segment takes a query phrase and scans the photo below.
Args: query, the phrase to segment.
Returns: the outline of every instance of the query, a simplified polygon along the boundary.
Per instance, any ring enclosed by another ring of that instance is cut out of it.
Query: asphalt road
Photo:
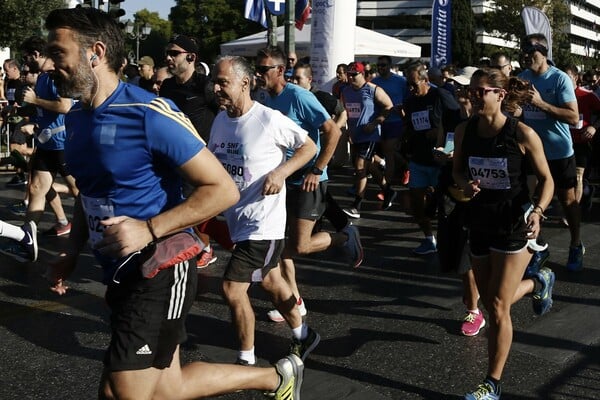
[[[458,333],[464,310],[461,299],[461,283],[457,274],[440,272],[436,255],[418,257],[410,253],[422,236],[405,211],[406,191],[401,192],[397,203],[388,211],[379,211],[375,187],[371,185],[362,216],[358,221],[366,254],[364,265],[356,270],[348,269],[343,252],[334,250],[297,260],[298,281],[308,308],[307,322],[322,335],[322,341],[308,359],[302,395],[303,400],[458,399],[482,380],[486,370],[486,329],[476,337],[467,338]],[[19,264],[0,254],[0,399],[95,399],[103,352],[109,341],[107,319],[99,270],[88,251],[83,255],[71,283],[72,290],[64,297],[55,297],[42,277],[45,263],[58,252],[67,239],[40,237],[40,259],[37,263]],[[553,310],[543,317],[534,317],[530,299],[523,299],[513,307],[514,344],[503,378],[503,399],[600,399],[600,200],[596,198],[592,212],[585,214],[582,234],[587,248],[584,271],[570,274],[565,270],[569,233],[556,217],[544,224],[544,232],[551,245],[549,265],[557,274]],[[183,347],[183,359],[233,362],[236,356],[235,341],[228,310],[220,295],[220,278],[228,258],[227,253],[217,248],[218,261],[200,274],[198,299],[188,319],[189,339]],[[256,352],[261,365],[267,365],[286,354],[291,331],[284,325],[269,322],[265,314],[271,307],[260,287],[252,287],[250,291],[257,316]],[[330,187],[343,206],[352,199],[345,193],[350,181],[347,169],[336,170]],[[10,214],[5,206],[21,199],[22,191],[3,188],[0,192],[0,219],[19,223],[19,218]],[[261,394],[254,392],[219,397],[225,399],[260,399]],[[52,216],[46,212],[39,230],[51,227]],[[65,198],[66,213],[71,214],[73,201]],[[12,176],[0,174],[0,188]]]

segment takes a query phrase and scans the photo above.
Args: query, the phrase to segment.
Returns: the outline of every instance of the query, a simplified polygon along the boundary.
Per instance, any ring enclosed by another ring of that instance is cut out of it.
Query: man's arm
[[[540,94],[533,85],[529,90],[531,104],[559,121],[564,122],[570,125],[576,125],[579,120],[579,115],[578,106],[576,101],[567,102],[557,106],[551,104],[546,102],[542,99]]]
[[[28,103],[42,108],[49,111],[62,114],[66,114],[70,110],[72,106],[72,99],[68,98],[58,98],[55,100],[48,100],[37,97],[35,92],[32,88],[28,87],[24,91],[24,101]]]
[[[175,207],[151,218],[147,221],[133,219],[125,216],[118,216],[102,221],[105,226],[104,237],[96,247],[103,254],[116,258],[120,258],[143,248],[153,240],[198,224],[215,216],[235,204],[239,199],[239,192],[234,182],[216,158],[207,148],[204,148],[179,168],[182,175],[195,188],[186,200]]]
[[[300,147],[295,149],[294,155],[287,160],[270,173],[266,177],[263,187],[262,195],[270,195],[279,193],[285,184],[285,180],[293,173],[301,168],[312,159],[316,153],[317,149],[316,145],[312,139],[307,136],[304,144]]]

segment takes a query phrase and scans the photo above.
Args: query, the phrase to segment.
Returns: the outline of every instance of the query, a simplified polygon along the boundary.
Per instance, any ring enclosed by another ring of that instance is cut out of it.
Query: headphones
[[[95,54],[94,54],[90,57],[90,61],[89,59],[90,63],[91,63],[97,60],[98,58],[99,57]]]
[[[194,62],[195,56],[194,58],[194,54],[187,54],[186,57],[186,61],[190,63]]]

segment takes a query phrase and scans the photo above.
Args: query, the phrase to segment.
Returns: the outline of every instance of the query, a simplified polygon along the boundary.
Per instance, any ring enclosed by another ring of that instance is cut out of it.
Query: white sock
[[[205,252],[210,252],[211,248],[210,244],[209,244],[205,246],[203,250]]]
[[[252,349],[248,350],[240,350],[238,354],[238,358],[239,358],[248,362],[248,363],[253,365],[256,364],[256,360],[254,352],[254,346]]]
[[[296,339],[303,340],[308,336],[308,326],[304,323],[301,324],[301,325],[295,328],[292,328],[293,334],[293,335]]]
[[[63,226],[67,226],[68,225],[68,221],[65,217],[65,219],[58,219],[58,223]]]
[[[12,239],[18,241],[22,241],[25,236],[24,230],[20,227],[7,223],[3,221],[0,221],[0,236]]]
[[[473,310],[468,310],[469,313],[480,314],[480,310],[477,308]]]

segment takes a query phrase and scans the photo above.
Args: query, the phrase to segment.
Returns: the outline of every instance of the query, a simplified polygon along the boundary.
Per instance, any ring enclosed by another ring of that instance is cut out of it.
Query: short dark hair
[[[80,7],[82,8],[62,9],[56,9],[50,12],[46,20],[45,26],[47,30],[54,30],[60,28],[70,29],[76,32],[75,38],[83,49],[90,47],[97,41],[103,42],[106,46],[106,57],[110,68],[115,72],[119,71],[122,65],[122,61],[126,54],[124,47],[124,38],[121,30],[118,24],[104,11],[89,7]]]
[[[285,65],[287,62],[287,56],[285,52],[281,48],[277,46],[269,46],[271,47],[266,47],[259,50],[257,54],[257,58],[271,58],[275,60],[279,63]]]
[[[46,56],[46,50],[47,44],[46,40],[41,37],[37,36],[31,36],[21,43],[19,50],[23,53],[32,54],[37,51],[40,55]]]
[[[301,63],[303,64],[296,65],[295,69],[304,69],[308,72],[307,73],[306,75],[311,78],[313,74],[312,67],[309,63]]]

